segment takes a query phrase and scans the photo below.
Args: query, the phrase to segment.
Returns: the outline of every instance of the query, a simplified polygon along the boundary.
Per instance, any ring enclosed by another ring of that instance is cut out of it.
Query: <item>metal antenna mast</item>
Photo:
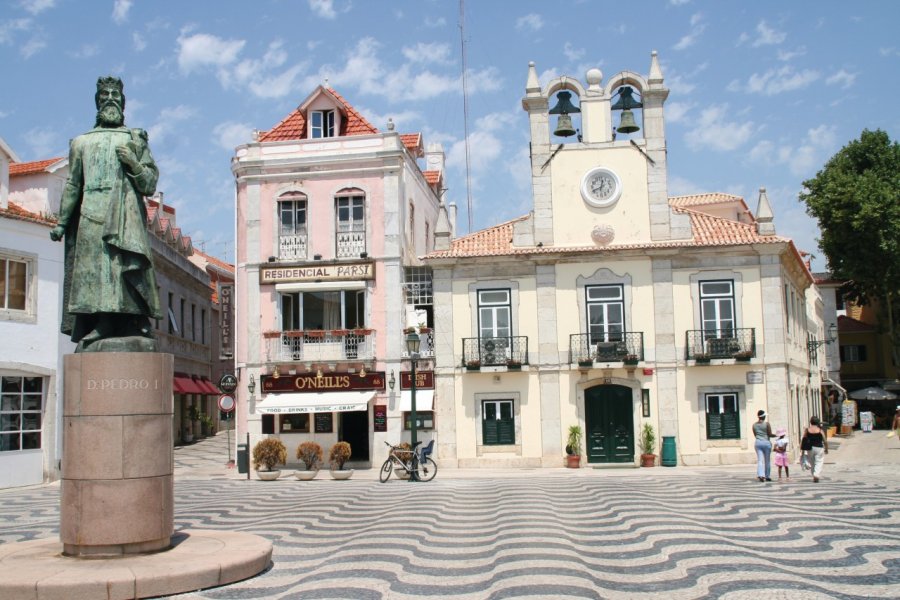
[[[461,43],[462,76],[463,98],[464,122],[464,145],[465,151],[466,173],[467,215],[468,229],[467,233],[471,233],[473,229],[473,213],[471,189],[470,156],[470,150],[468,128],[468,118],[467,68],[465,29],[464,0],[460,0],[459,5],[460,10],[459,23]]]

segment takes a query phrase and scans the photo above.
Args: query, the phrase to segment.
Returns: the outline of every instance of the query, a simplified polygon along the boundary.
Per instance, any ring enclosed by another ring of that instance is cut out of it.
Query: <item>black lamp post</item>
[[[406,337],[406,343],[411,365],[411,440],[410,444],[413,452],[417,452],[416,448],[417,440],[417,422],[416,399],[416,373],[417,359],[419,358],[420,342],[420,336],[414,331],[410,331]],[[418,481],[416,472],[412,472],[408,481]]]

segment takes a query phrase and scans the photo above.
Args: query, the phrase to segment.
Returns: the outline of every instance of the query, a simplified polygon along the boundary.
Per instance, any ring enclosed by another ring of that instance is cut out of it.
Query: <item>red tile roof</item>
[[[442,172],[437,170],[424,170],[424,175],[426,182],[430,185],[435,185],[439,183],[442,177]]]
[[[258,142],[284,141],[302,139],[307,137],[305,114],[298,107],[268,132],[259,132]],[[333,88],[326,88],[343,106],[346,118],[342,120],[342,130],[339,134],[343,136],[375,134],[379,131],[373,126]]]
[[[424,154],[423,142],[421,133],[413,133],[411,134],[400,134],[401,141],[410,153],[416,158],[421,158]]]
[[[56,218],[42,215],[28,211],[13,202],[8,202],[8,208],[4,210],[0,207],[0,216],[17,220],[25,221],[50,226],[55,226],[58,222]]]
[[[194,249],[194,253],[201,256],[205,259],[210,263],[222,270],[230,273],[233,275],[235,272],[235,266],[219,259],[202,251]]]
[[[434,251],[427,255],[425,259],[501,256],[520,256],[559,253],[612,253],[616,251],[638,249],[719,247],[752,244],[789,243],[798,261],[803,262],[791,239],[775,235],[760,235],[756,230],[755,223],[742,223],[704,213],[697,209],[684,208],[688,206],[697,207],[727,201],[744,201],[739,197],[726,194],[705,194],[696,196],[685,196],[673,198],[670,202],[675,212],[688,215],[691,221],[693,237],[689,239],[623,244],[614,243],[604,247],[592,246],[536,246],[512,247],[513,225],[530,217],[525,216],[452,240],[450,249]],[[807,271],[808,278],[812,281],[812,275]]]
[[[840,315],[838,318],[838,330],[839,334],[856,333],[864,333],[873,332],[876,330],[875,326],[866,323],[848,316]]]
[[[15,163],[11,163],[9,167],[9,175],[11,176],[35,174],[45,171],[48,167],[65,159],[65,156],[37,161]]]

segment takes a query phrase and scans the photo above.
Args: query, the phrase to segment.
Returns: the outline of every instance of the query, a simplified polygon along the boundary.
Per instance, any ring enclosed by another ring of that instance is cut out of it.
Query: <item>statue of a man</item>
[[[69,174],[62,196],[58,225],[51,230],[50,236],[55,242],[65,236],[65,271],[62,330],[78,343],[76,352],[95,351],[157,351],[150,319],[162,317],[152,262],[144,197],[154,195],[159,173],[149,149],[146,130],[125,128],[123,83],[119,78],[103,77],[98,80],[95,98],[97,118],[94,129],[70,141]]]

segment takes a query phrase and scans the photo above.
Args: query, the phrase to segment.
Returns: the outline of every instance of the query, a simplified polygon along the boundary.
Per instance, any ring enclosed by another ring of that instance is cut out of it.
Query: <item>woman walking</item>
[[[808,444],[810,448],[808,452],[811,470],[814,482],[818,483],[824,462],[824,457],[828,452],[827,437],[820,426],[820,420],[818,416],[812,416],[810,419],[810,425],[804,431],[804,438],[808,439]]]
[[[758,410],[758,420],[752,427],[755,439],[755,448],[757,456],[757,477],[760,482],[771,481],[771,464],[770,460],[771,456],[772,446],[770,438],[774,437],[769,423],[766,421],[767,415],[764,410]]]

